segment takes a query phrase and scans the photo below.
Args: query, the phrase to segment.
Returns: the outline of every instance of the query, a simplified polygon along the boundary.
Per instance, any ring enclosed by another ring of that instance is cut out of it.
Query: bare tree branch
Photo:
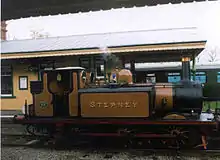
[[[213,47],[207,50],[208,60],[210,62],[215,62],[219,60],[218,56],[220,53],[220,51],[218,47]]]
[[[49,37],[49,33],[48,32],[44,32],[41,30],[31,30],[30,33],[31,31],[30,37],[31,35],[32,39],[44,38],[48,38]]]

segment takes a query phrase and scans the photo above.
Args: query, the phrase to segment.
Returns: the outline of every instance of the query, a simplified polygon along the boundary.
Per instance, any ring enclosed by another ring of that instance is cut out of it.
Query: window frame
[[[98,79],[104,79],[105,77],[105,63],[104,59],[103,59],[100,57],[96,57],[94,58],[95,66],[95,75],[96,73],[95,77]],[[102,71],[102,64],[103,66],[103,75],[98,75],[97,68],[99,65],[101,73]],[[98,63],[101,62],[103,63]]]
[[[146,83],[157,83],[156,74],[154,73],[148,73],[147,75],[146,73],[145,79]],[[147,81],[150,79],[150,82]],[[151,81],[155,80],[154,81],[154,82]]]
[[[2,89],[1,92],[0,98],[3,99],[12,98],[16,98],[16,96],[14,96],[14,89],[13,74],[13,66],[11,65],[1,65],[1,69],[3,66],[7,66],[10,67],[11,71],[11,77],[10,75],[11,79],[11,86],[12,84],[11,94],[2,94]],[[2,73],[1,75],[2,78]],[[2,72],[2,68],[1,71]]]
[[[91,58],[89,57],[80,57],[79,60],[79,65],[87,70],[89,70],[91,66]],[[85,62],[89,64],[86,64],[89,66],[85,66],[84,64]]]
[[[207,83],[207,73],[204,71],[197,71],[195,74],[195,80],[198,75],[199,76],[205,76],[205,82],[203,82],[196,80],[195,81],[195,82],[199,82],[199,83],[203,84]],[[191,78],[190,76],[191,80],[192,82],[193,80],[193,76],[191,72]],[[202,73],[202,74],[201,75],[201,73]],[[203,73],[204,73],[204,74],[203,75]]]
[[[217,76],[216,74],[217,82],[218,83],[220,83],[220,71],[217,71]],[[219,76],[219,80],[218,82],[218,78]]]
[[[168,72],[167,75],[167,82],[170,83],[176,83],[180,81],[181,81],[181,73],[179,72]],[[179,77],[179,81],[176,81],[174,82],[175,81],[169,82],[169,77]]]

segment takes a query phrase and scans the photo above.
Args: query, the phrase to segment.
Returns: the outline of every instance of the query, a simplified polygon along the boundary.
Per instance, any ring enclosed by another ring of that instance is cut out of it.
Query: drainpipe
[[[193,77],[193,81],[195,81],[196,72],[195,61],[195,54],[193,54],[193,60],[192,69]]]
[[[38,67],[38,80],[41,81],[42,80],[41,77],[41,64],[39,64]]]

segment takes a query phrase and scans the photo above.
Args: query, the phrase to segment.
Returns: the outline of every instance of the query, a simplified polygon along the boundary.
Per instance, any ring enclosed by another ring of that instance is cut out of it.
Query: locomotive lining
[[[121,88],[95,88],[79,89],[79,91],[77,92],[82,93],[118,93],[125,92],[123,93],[130,92],[147,92],[152,91],[152,87],[138,87],[132,88],[128,87],[125,87]]]
[[[185,112],[189,113],[192,110],[197,113],[201,113],[202,107],[202,88],[198,84],[194,84],[186,82],[187,81],[180,82],[176,85],[170,84],[171,83],[165,84],[154,85],[148,86],[138,86],[132,87],[132,85],[128,87],[121,87],[116,85],[100,88],[86,88],[80,89],[80,72],[75,72],[71,71],[72,76],[69,77],[71,88],[69,91],[68,102],[68,108],[69,112],[65,114],[68,116],[73,115],[81,117],[81,104],[80,95],[85,94],[93,93],[91,94],[104,93],[102,94],[109,93],[127,93],[144,92],[148,93],[149,99],[148,97],[149,104],[148,106],[149,116],[159,116],[157,115],[164,116],[169,112]],[[168,95],[162,91],[162,95],[158,96],[155,94],[157,93],[155,89],[158,89],[160,94],[160,88],[165,89],[171,88],[171,95]],[[160,106],[160,101],[162,101],[163,97],[169,100],[169,104],[158,108],[158,103]],[[76,95],[78,101],[73,109],[69,104],[73,103],[72,101]],[[49,79],[46,84],[50,85],[49,84]],[[154,104],[156,100],[157,100],[157,104]],[[48,90],[51,94],[49,87]],[[53,115],[57,115],[54,112]],[[47,71],[46,76],[46,77],[48,73]],[[74,113],[71,111],[74,110]],[[76,76],[73,75],[76,74]],[[54,100],[54,95],[53,98]]]

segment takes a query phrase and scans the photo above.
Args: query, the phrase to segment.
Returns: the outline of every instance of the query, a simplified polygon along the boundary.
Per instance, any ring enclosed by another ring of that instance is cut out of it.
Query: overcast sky
[[[220,1],[212,1],[210,2],[195,2],[190,4],[166,5],[161,5],[153,7],[145,7],[125,9],[115,9],[107,11],[102,11],[74,14],[51,16],[28,18],[8,21],[7,24],[8,24],[7,28],[8,32],[7,36],[8,40],[17,39],[30,39],[30,30],[38,30],[42,32],[47,32],[51,37],[72,35],[94,33],[115,32],[136,30],[162,29],[166,28],[197,27],[201,33],[205,36],[208,41],[208,45],[220,46]]]

